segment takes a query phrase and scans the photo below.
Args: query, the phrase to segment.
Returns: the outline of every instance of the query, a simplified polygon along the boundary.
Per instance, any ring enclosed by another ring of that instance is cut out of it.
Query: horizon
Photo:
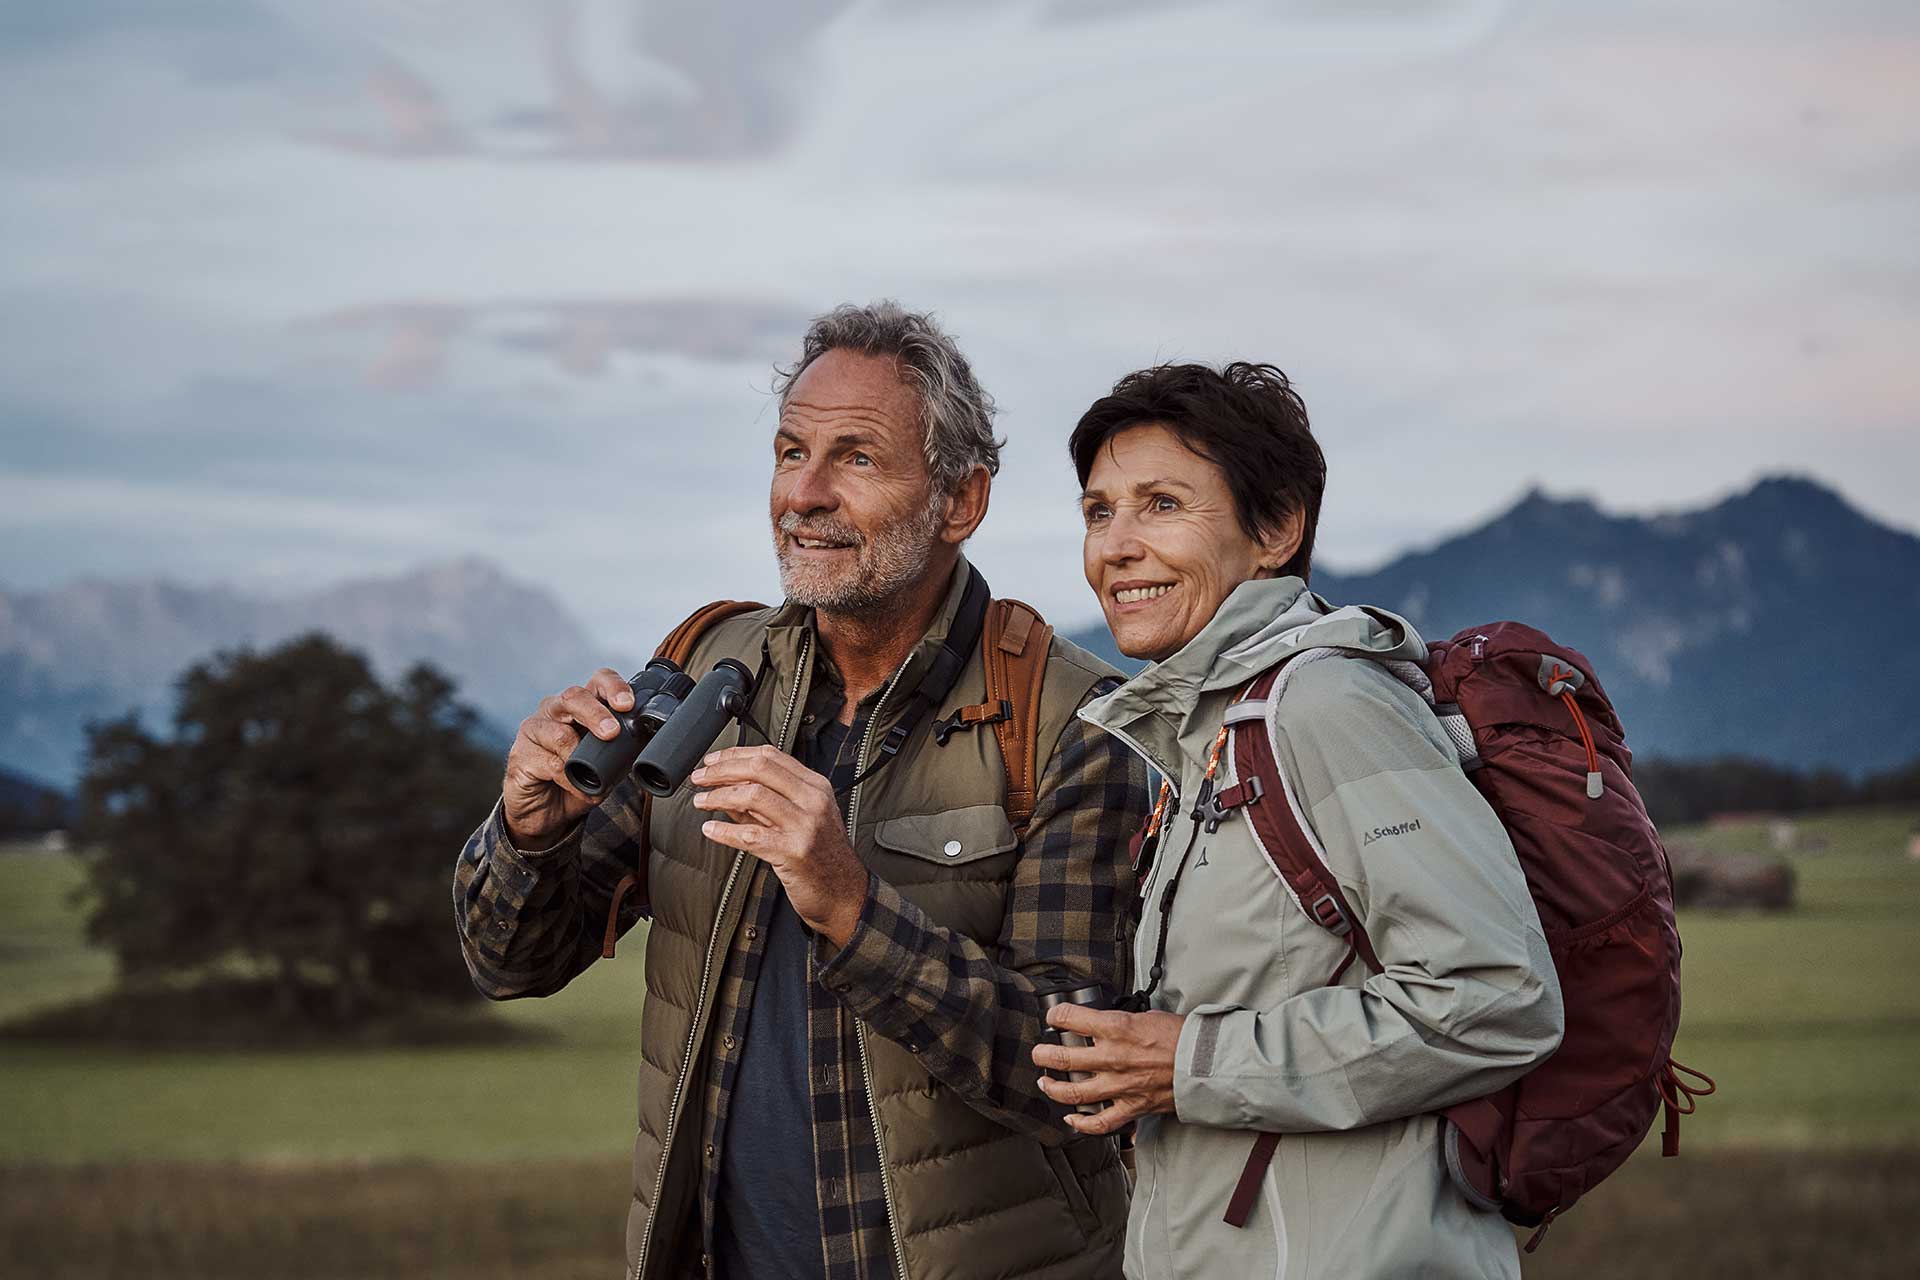
[[[1383,571],[1405,559],[1430,554],[1499,523],[1536,496],[1558,506],[1590,506],[1607,519],[1649,521],[1697,515],[1751,495],[1764,485],[1783,483],[1813,488],[1833,497],[1865,521],[1904,536],[1920,539],[1920,528],[1903,527],[1862,506],[1837,485],[1805,471],[1763,473],[1706,501],[1636,511],[1608,503],[1595,494],[1575,491],[1557,492],[1547,485],[1531,481],[1522,492],[1450,530],[1398,550],[1379,563],[1356,569],[1322,560],[1316,551],[1315,575],[1360,579]],[[356,573],[319,582],[251,584],[242,579],[197,580],[175,575],[121,576],[85,575],[35,588],[22,588],[0,580],[0,594],[47,595],[72,587],[118,587],[151,586],[203,592],[229,592],[246,600],[285,601],[353,585],[389,582],[470,564],[502,576],[508,581],[553,592],[572,621],[581,625],[595,645],[611,639],[610,649],[620,647],[619,638],[602,637],[587,619],[548,584],[514,572],[506,564],[481,552],[465,552],[438,559],[417,561],[390,571]],[[1083,633],[1105,622],[1096,603],[1087,605],[1086,617],[1059,625],[1063,632]],[[1074,587],[1085,586],[1075,574]]]

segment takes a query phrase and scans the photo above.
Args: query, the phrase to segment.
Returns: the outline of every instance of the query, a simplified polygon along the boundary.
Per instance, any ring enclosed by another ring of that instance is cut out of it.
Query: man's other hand
[[[855,931],[868,893],[869,875],[848,841],[836,798],[828,780],[772,746],[733,747],[709,754],[690,779],[701,791],[693,798],[696,808],[722,813],[725,818],[706,821],[702,830],[710,839],[764,860],[780,879],[796,912],[811,929],[843,947]]]
[[[542,700],[534,713],[522,721],[508,756],[503,786],[503,813],[509,837],[516,847],[534,851],[550,847],[612,790],[611,786],[599,799],[587,797],[566,780],[564,765],[587,731],[606,741],[618,737],[619,726],[607,709],[632,710],[632,688],[616,671],[601,667],[584,686],[577,685]]]

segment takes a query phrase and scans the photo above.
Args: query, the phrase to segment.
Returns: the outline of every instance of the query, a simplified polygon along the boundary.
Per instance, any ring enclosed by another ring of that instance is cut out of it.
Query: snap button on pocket
[[[960,841],[956,840],[949,840],[944,844],[943,851],[947,857],[957,857],[962,851],[963,847]]]

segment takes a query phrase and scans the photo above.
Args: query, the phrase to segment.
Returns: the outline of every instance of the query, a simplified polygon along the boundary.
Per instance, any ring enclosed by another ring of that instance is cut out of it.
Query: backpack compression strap
[[[661,643],[655,654],[655,658],[665,658],[683,667],[690,658],[700,639],[711,627],[732,617],[767,607],[756,601],[720,600],[702,607],[677,626]],[[602,957],[614,957],[621,908],[629,893],[638,890],[643,907],[647,900],[647,884],[649,851],[648,834],[652,795],[643,791],[640,806],[636,869],[622,878],[614,887],[603,937]]]

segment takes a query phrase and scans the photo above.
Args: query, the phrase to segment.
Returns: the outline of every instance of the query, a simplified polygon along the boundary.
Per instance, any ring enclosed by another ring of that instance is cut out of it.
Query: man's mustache
[[[777,526],[781,533],[791,538],[805,538],[810,540],[858,546],[863,544],[864,540],[859,532],[850,526],[839,524],[829,521],[806,521],[795,513],[788,512],[779,519]]]

